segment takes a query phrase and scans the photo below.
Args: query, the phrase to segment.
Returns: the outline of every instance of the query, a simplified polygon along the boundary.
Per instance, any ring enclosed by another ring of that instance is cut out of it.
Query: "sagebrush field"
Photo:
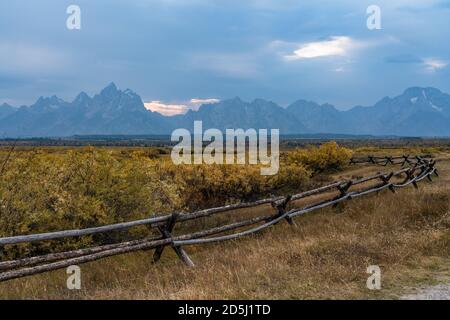
[[[319,146],[285,150],[282,154],[279,174],[274,176],[261,176],[258,166],[203,165],[191,166],[176,166],[171,163],[167,148],[35,147],[4,147],[0,153],[2,161],[0,187],[0,237],[90,227],[142,218],[176,211],[185,212],[236,202],[254,200],[270,195],[302,191],[342,177],[355,177],[384,170],[376,166],[348,166],[352,155],[431,153],[439,162],[440,177],[434,182],[421,185],[420,190],[406,189],[395,195],[385,192],[363,199],[359,199],[333,209],[325,209],[298,219],[296,227],[280,224],[260,235],[218,245],[189,247],[189,253],[196,262],[196,268],[188,269],[167,249],[160,264],[151,264],[151,252],[147,251],[110,258],[83,265],[83,288],[79,291],[68,291],[65,285],[66,274],[62,270],[0,284],[0,298],[99,298],[184,299],[229,298],[266,299],[395,297],[418,282],[435,281],[449,276],[450,218],[450,155],[446,148],[399,148],[357,147],[349,149],[330,141]],[[148,228],[139,228],[104,235],[11,246],[0,248],[0,259],[11,259],[147,236]],[[383,290],[375,293],[365,287],[366,269],[371,263],[383,267]],[[250,210],[242,210],[233,214],[252,215]]]

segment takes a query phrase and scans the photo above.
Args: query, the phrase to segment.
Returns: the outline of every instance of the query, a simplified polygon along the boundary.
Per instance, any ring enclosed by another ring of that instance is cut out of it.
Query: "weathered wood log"
[[[215,242],[220,242],[234,239],[243,237],[248,235],[253,234],[268,228],[269,227],[276,224],[287,216],[288,216],[289,212],[287,212],[282,215],[275,218],[261,225],[245,231],[233,234],[217,237],[212,238],[196,239],[179,240],[177,239],[172,243],[176,246],[186,245],[203,244]]]
[[[167,215],[158,217],[140,220],[103,226],[84,229],[78,229],[53,232],[29,235],[19,236],[0,238],[0,245],[16,244],[21,243],[38,241],[58,239],[64,238],[90,235],[98,233],[102,233],[144,225],[148,225],[155,224],[167,221],[170,217],[170,215]]]
[[[179,240],[194,239],[234,230],[259,223],[268,219],[274,215],[266,215],[226,225],[175,237],[173,239],[169,238],[156,240],[146,240],[132,241],[121,243],[120,246],[111,249],[99,251],[93,250],[98,248],[82,249],[84,254],[73,259],[70,254],[61,253],[58,258],[64,260],[52,263],[1,273],[0,274],[0,282],[13,279],[41,273],[55,270],[67,267],[71,265],[91,262],[112,256],[136,251],[152,249],[162,245],[167,245],[171,244],[173,240]],[[53,259],[53,256],[48,258]]]
[[[188,255],[187,254],[184,249],[179,246],[172,245],[173,248],[179,258],[189,267],[194,267],[195,265]]]
[[[307,191],[297,194],[293,195],[291,198],[292,201],[298,200],[304,198],[331,190],[342,184],[346,182],[345,180],[341,180],[325,186],[311,190]]]
[[[140,244],[117,248],[83,256],[69,259],[47,264],[41,265],[34,267],[25,268],[17,270],[0,273],[0,282],[13,279],[36,274],[55,270],[68,267],[68,266],[81,264],[98,260],[104,258],[120,254],[122,254],[140,250],[149,249],[159,245],[166,244],[170,243],[171,239],[164,239],[161,240],[146,242]]]
[[[160,240],[161,236],[157,238],[136,240],[125,242],[113,244],[81,249],[49,254],[27,258],[20,259],[16,260],[6,261],[0,262],[0,271],[12,269],[22,267],[36,265],[36,264],[52,262],[61,260],[66,259],[78,257],[89,254],[97,253],[103,251],[112,249],[119,248],[131,245],[138,244],[153,240]]]
[[[249,208],[263,205],[272,203],[273,201],[277,201],[283,199],[283,196],[277,196],[279,197],[274,197],[246,203],[240,203],[219,207],[207,209],[202,210],[190,213],[182,214],[178,219],[179,222],[185,221],[192,220],[204,217],[208,217],[217,214],[235,210]]]

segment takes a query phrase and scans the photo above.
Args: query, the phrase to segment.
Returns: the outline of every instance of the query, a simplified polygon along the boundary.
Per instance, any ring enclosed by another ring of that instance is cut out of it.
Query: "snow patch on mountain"
[[[430,102],[431,107],[436,110],[440,112],[443,112],[443,108],[441,108],[431,103]]]

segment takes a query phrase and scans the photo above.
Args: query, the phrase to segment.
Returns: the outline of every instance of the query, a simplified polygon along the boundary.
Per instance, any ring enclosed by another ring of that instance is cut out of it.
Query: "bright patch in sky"
[[[197,99],[195,98],[190,100],[191,104],[195,105],[208,104],[217,103],[221,100],[212,98],[210,99]]]
[[[447,62],[438,59],[434,59],[430,58],[431,59],[426,59],[424,60],[424,64],[427,70],[430,71],[435,71],[439,69],[445,68],[448,64]]]
[[[153,101],[145,103],[144,102],[144,106],[149,110],[160,113],[166,116],[171,116],[179,114],[183,114],[190,110],[197,110],[203,104],[207,104],[218,103],[220,100],[214,98],[204,99],[192,98],[188,103],[184,104],[167,104],[160,101]]]
[[[169,116],[178,114],[182,114],[186,112],[187,112],[188,107],[186,105],[178,104],[166,104],[160,101],[153,101],[145,103],[144,102],[144,106],[149,110],[160,113],[164,115]]]
[[[317,58],[321,57],[334,56],[344,56],[348,54],[352,48],[354,48],[356,45],[355,41],[351,38],[346,36],[340,36],[336,37],[333,37],[329,40],[316,42],[312,42],[303,44],[291,55],[287,55],[284,57],[288,60],[295,60]]]

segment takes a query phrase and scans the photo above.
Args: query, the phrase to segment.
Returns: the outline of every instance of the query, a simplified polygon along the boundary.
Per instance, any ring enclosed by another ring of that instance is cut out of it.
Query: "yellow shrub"
[[[284,190],[298,190],[305,186],[309,178],[310,174],[302,165],[296,166],[285,165],[280,166],[280,171],[275,176],[262,176],[260,172],[260,166],[254,165],[175,165],[168,161],[158,163],[158,170],[161,181],[173,181],[179,190],[179,195],[186,210],[193,210],[240,201],[249,201],[264,196]]]
[[[127,161],[119,161],[107,151],[99,149],[80,150],[70,151],[61,155],[35,152],[10,160],[0,180],[0,237],[72,229],[85,228],[147,217],[153,213],[171,212],[179,206],[176,189],[171,185],[159,180],[153,169],[152,162],[146,157],[137,156]],[[127,232],[74,239],[19,245],[3,252],[4,256],[10,254],[31,254],[73,248],[92,243],[102,243],[120,239],[132,238],[137,229]]]
[[[352,152],[333,143],[327,143],[318,148],[294,151],[281,159],[279,172],[272,176],[261,176],[260,165],[174,165],[168,157],[159,157],[166,151],[146,148],[93,148],[89,147],[74,149],[32,149],[16,152],[8,162],[0,177],[0,237],[73,229],[79,229],[144,218],[154,215],[178,211],[190,211],[242,201],[250,201],[271,195],[291,193],[306,189],[311,175],[324,170],[341,168],[350,158]],[[143,227],[123,231],[86,237],[11,246],[0,248],[0,258],[8,258],[52,252],[140,237],[150,232]],[[6,154],[0,150],[0,158],[5,159]]]
[[[341,147],[335,142],[333,141],[322,144],[320,147],[313,147],[309,149],[299,149],[288,154],[288,162],[297,165],[303,165],[314,173],[317,173],[329,170],[339,170],[349,163],[352,156],[352,152],[349,148]]]

